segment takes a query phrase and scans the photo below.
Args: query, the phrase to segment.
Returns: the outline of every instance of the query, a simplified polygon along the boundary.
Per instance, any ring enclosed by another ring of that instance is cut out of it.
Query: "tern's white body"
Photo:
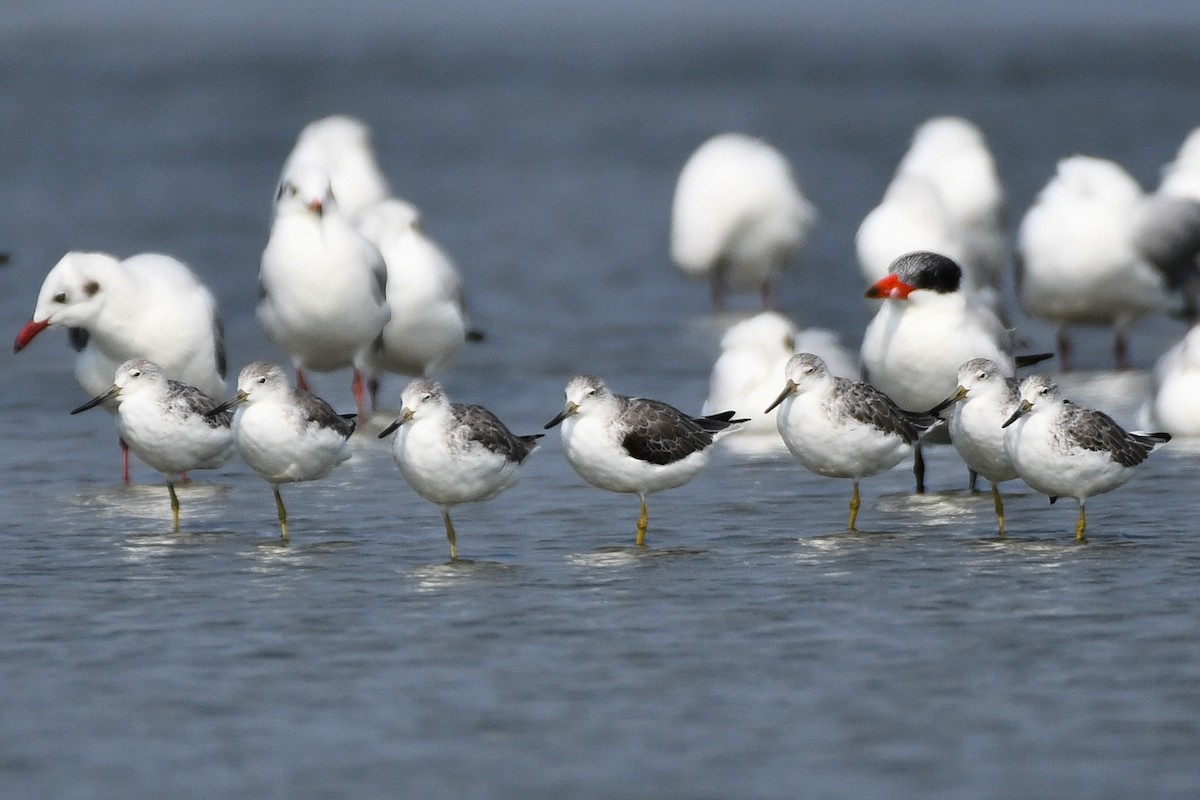
[[[860,360],[867,380],[889,396],[903,409],[916,412],[928,410],[955,392],[957,368],[967,360],[979,357],[994,361],[1005,375],[1013,375],[1014,363],[1009,351],[1010,334],[991,310],[971,295],[961,292],[941,293],[918,289],[903,300],[885,299],[865,331]]]

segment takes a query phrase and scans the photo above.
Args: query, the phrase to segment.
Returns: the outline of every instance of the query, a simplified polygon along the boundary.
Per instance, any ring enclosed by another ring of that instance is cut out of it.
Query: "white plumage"
[[[806,469],[823,476],[852,479],[854,484],[848,528],[854,531],[859,505],[859,480],[894,467],[912,452],[922,430],[933,419],[925,420],[920,428],[885,395],[868,384],[834,376],[819,356],[800,352],[790,358],[783,373],[787,383],[774,401],[765,408],[768,413],[777,406],[776,421],[778,430],[789,450]]]
[[[329,176],[333,193],[346,217],[353,220],[367,207],[388,197],[390,193],[389,184],[378,165],[369,128],[362,120],[343,115],[334,115],[311,122],[301,131],[281,171],[280,182],[284,180],[299,167],[315,167]]]
[[[726,294],[760,290],[765,306],[770,302],[770,284],[803,244],[817,212],[800,191],[787,160],[771,145],[744,134],[729,133],[716,136],[703,143],[685,164],[679,176],[673,201],[671,231],[671,255],[679,269],[689,276],[710,280],[715,308],[723,308]]]
[[[87,337],[73,339],[78,345],[86,342],[77,359],[75,373],[82,387],[92,396],[111,388],[117,367],[128,359],[145,358],[158,364],[167,377],[187,383],[215,397],[224,395],[225,358],[221,325],[214,296],[184,263],[162,254],[140,254],[121,261],[111,255],[97,252],[69,252],[46,274],[32,318],[17,337],[15,349],[20,351],[47,326],[81,330]]]
[[[391,314],[385,299],[386,268],[378,249],[349,224],[330,190],[329,176],[318,168],[304,165],[287,174],[280,185],[270,237],[261,257],[260,296],[256,318],[269,339],[292,357],[301,388],[308,388],[302,370],[328,371],[354,367],[354,390],[360,413],[365,420],[367,412],[361,374],[369,368],[368,357]]]
[[[982,133],[974,123],[959,117],[946,116],[931,118],[916,129],[912,143],[897,168],[897,175],[920,176],[934,185],[961,241],[961,262],[970,276],[968,286],[999,289],[1008,263],[1008,250],[1004,232],[1005,203],[1004,194],[993,156]]]
[[[701,417],[692,417],[661,401],[614,394],[600,378],[580,375],[572,379],[565,389],[566,404],[563,411],[546,424],[547,429],[562,424],[561,434],[567,460],[579,475],[594,486],[613,492],[637,494],[642,503],[637,532],[637,545],[643,545],[648,519],[646,497],[652,493],[684,485],[697,475],[708,462],[714,442],[746,420],[733,420],[734,411]]]
[[[1083,324],[1114,327],[1114,350],[1118,367],[1128,366],[1127,330],[1142,316],[1184,306],[1180,293],[1194,280],[1196,251],[1200,249],[1200,203],[1160,194],[1147,196],[1133,177],[1119,165],[1109,160],[1077,155],[1059,161],[1056,172],[1022,220],[1018,233],[1019,267],[1017,275],[1018,298],[1025,312],[1059,326],[1059,350],[1064,369],[1071,367],[1068,326]]]
[[[1073,497],[1078,501],[1080,511],[1076,529],[1077,540],[1084,541],[1086,526],[1085,502],[1087,498],[1110,491],[1122,485],[1132,477],[1134,468],[1145,460],[1149,454],[1171,438],[1170,434],[1127,432],[1103,412],[1072,404],[1063,398],[1056,384],[1045,376],[1033,375],[1020,384],[1020,404],[1006,422],[1005,449],[1018,476],[1033,489],[1050,497],[1052,502],[1060,497]]]
[[[180,524],[180,506],[174,485],[184,473],[200,469],[215,469],[226,463],[234,453],[230,413],[210,414],[217,405],[217,401],[193,386],[168,379],[157,365],[145,359],[133,359],[120,364],[110,389],[70,412],[75,414],[110,401],[116,404],[118,426],[123,439],[139,458],[166,476],[176,532]]]
[[[1154,388],[1139,414],[1139,422],[1149,428],[1169,431],[1173,436],[1193,438],[1200,437],[1200,324],[1191,328],[1184,337],[1158,360],[1154,372]]]
[[[452,560],[458,557],[455,531],[449,512],[454,505],[490,500],[518,482],[522,463],[537,448],[536,441],[541,435],[516,437],[496,416],[482,406],[451,403],[438,383],[427,379],[419,379],[406,386],[402,394],[402,409],[399,418],[380,433],[380,438],[394,434],[392,445],[393,457],[402,476],[419,495],[441,508]]]
[[[993,499],[1001,538],[1005,538],[1006,532],[1003,504],[999,489],[1000,483],[1016,478],[1017,474],[1005,449],[1003,425],[1020,404],[1016,381],[1005,375],[996,363],[984,358],[974,358],[962,364],[957,373],[958,389],[945,405],[952,405],[948,425],[952,444],[969,469],[991,482]]]
[[[279,366],[259,361],[243,367],[238,379],[238,391],[234,398],[219,406],[217,412],[237,407],[232,426],[236,447],[247,464],[273,487],[283,538],[288,539],[287,515],[279,490],[281,484],[321,479],[351,456],[349,439],[356,426],[353,422],[340,416],[323,400],[306,391],[292,388]]]
[[[437,244],[423,233],[417,208],[393,197],[370,206],[360,214],[358,228],[380,251],[387,268],[386,300],[390,310],[390,319],[383,329],[379,345],[371,349],[369,362],[373,373],[388,372],[417,376],[428,376],[450,360],[466,338],[468,328],[461,279],[455,264]]]
[[[779,380],[789,359],[797,352],[810,352],[821,356],[833,374],[844,377],[858,376],[858,366],[855,359],[841,345],[835,332],[819,329],[801,329],[784,315],[774,311],[764,311],[731,325],[722,337],[720,354],[714,363],[709,382],[709,394],[700,413],[709,414],[732,408],[750,418],[740,429],[746,433],[777,435],[777,429],[772,416],[763,414],[762,410],[778,393]]]

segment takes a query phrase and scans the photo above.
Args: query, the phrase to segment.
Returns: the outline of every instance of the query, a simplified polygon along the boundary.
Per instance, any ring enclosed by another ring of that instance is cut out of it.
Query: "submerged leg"
[[[372,409],[379,408],[379,395],[381,387],[381,379],[377,376],[371,376],[368,380],[368,392],[370,399]]]
[[[1117,370],[1126,370],[1130,369],[1128,336],[1126,331],[1123,326],[1118,325],[1115,329],[1114,338],[1114,354]]]
[[[995,512],[998,518],[999,530],[999,539],[1006,539],[1006,531],[1003,505],[997,482],[992,482],[992,490]]]
[[[1059,356],[1060,367],[1064,372],[1072,370],[1071,357],[1072,348],[1070,336],[1067,330],[1066,326],[1060,326],[1057,332],[1057,348]]]
[[[773,282],[769,279],[763,282],[761,289],[761,296],[762,310],[767,311],[772,310],[774,306],[774,297]]]
[[[921,443],[918,441],[914,448],[914,465],[913,470],[915,478],[915,491],[919,494],[925,492],[925,483],[924,479],[925,465]]]
[[[287,513],[278,486],[273,487],[277,510],[281,528],[281,538],[284,542],[288,540]]]
[[[850,512],[848,529],[851,531],[856,531],[856,521],[860,505],[860,495],[858,478],[853,480],[853,491],[850,503]]]
[[[174,532],[179,532],[180,528],[180,505],[173,482],[167,481],[167,487],[169,492],[173,517],[173,528]]]
[[[456,541],[456,535],[454,527],[450,517],[448,508],[443,508],[442,513],[446,534],[450,547],[451,560],[454,561],[458,560],[458,551]]]
[[[129,446],[122,437],[118,439],[122,457],[123,477],[123,483],[128,486],[131,482]]]
[[[1086,520],[1085,505],[1083,500],[1079,500],[1080,512],[1076,528],[1076,537],[1078,542],[1086,543],[1085,533],[1086,527]]]
[[[648,513],[645,495],[639,494],[641,505],[641,510],[637,527],[637,536],[636,543],[639,547],[644,546],[644,541],[648,523]]]

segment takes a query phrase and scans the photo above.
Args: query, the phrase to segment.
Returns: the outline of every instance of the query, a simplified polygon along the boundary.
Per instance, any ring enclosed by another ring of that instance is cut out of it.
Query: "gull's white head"
[[[389,198],[371,205],[361,211],[356,219],[356,226],[362,235],[382,248],[386,242],[404,237],[420,230],[420,211],[413,205],[397,198]]]
[[[1135,202],[1144,194],[1138,183],[1122,166],[1110,160],[1081,155],[1073,155],[1058,162],[1055,176],[1039,196],[1039,202],[1049,199],[1069,198],[1074,201]]]
[[[309,214],[319,218],[337,208],[328,171],[314,164],[302,163],[294,166],[283,175],[276,193],[275,210],[277,216],[287,214]]]
[[[109,295],[110,280],[120,264],[116,258],[104,253],[82,252],[68,252],[48,273],[40,290],[33,318],[18,335],[14,349],[18,351],[28,344],[36,335],[49,326],[88,328],[101,314]]]

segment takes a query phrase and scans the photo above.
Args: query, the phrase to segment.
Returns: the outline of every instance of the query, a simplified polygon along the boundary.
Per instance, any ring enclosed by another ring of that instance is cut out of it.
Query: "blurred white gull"
[[[327,173],[310,165],[299,165],[280,182],[271,234],[261,259],[258,322],[270,340],[291,356],[300,390],[309,388],[302,370],[328,371],[354,367],[354,392],[361,420],[368,420],[363,374],[370,370],[368,358],[391,315],[385,299],[386,267],[378,249],[348,223],[333,196]]]
[[[1154,390],[1139,412],[1138,424],[1148,429],[1167,431],[1174,436],[1192,438],[1200,437],[1200,332],[1200,324],[1191,328],[1183,339],[1165,353],[1158,361],[1154,371]]]
[[[333,192],[344,215],[350,219],[356,219],[359,213],[369,205],[387,198],[390,194],[388,182],[378,166],[373,146],[370,128],[358,118],[341,115],[334,115],[311,122],[301,131],[281,171],[281,182],[300,165],[314,166],[325,172],[329,177]]]
[[[49,271],[42,285],[32,319],[21,329],[14,344],[14,353],[23,349],[48,326],[69,329],[71,343],[78,351],[74,375],[89,396],[97,396],[111,388],[118,366],[132,358],[145,358],[157,363],[168,378],[195,386],[203,392],[220,398],[225,392],[224,376],[226,368],[222,326],[213,295],[184,263],[162,254],[140,254],[121,261],[107,253],[70,251]],[[122,441],[125,482],[129,481],[128,453]],[[106,408],[115,412],[115,404],[107,403]]]
[[[1164,168],[1161,182],[1158,190],[1161,194],[1200,201],[1200,126],[1190,132],[1181,146],[1175,160]]]
[[[1200,203],[1163,194],[1146,195],[1133,177],[1114,161],[1077,155],[1059,161],[1056,173],[1024,217],[1019,228],[1017,283],[1019,301],[1027,314],[1058,324],[1058,346],[1063,370],[1071,368],[1069,326],[1083,324],[1114,327],[1114,354],[1119,369],[1129,366],[1127,332],[1144,315],[1172,310],[1191,311],[1190,293],[1196,277],[1196,256],[1200,248]]]
[[[960,117],[944,116],[929,119],[916,129],[911,146],[897,167],[897,174],[916,175],[926,178],[934,184],[961,237],[965,270],[972,273],[969,285],[1000,287],[1009,259],[1005,233],[1005,199],[993,156],[982,133],[974,123]]]
[[[772,281],[788,264],[796,251],[802,246],[817,213],[800,191],[786,158],[767,143],[744,134],[726,132],[707,140],[692,154],[680,173],[673,201],[671,232],[671,256],[680,270],[690,276],[710,280],[714,308],[723,310],[727,294],[760,290],[764,308],[771,305]]]
[[[376,245],[383,257],[387,271],[386,299],[392,316],[384,327],[379,344],[370,352],[372,402],[377,398],[380,371],[426,378],[452,358],[465,338],[480,336],[469,331],[460,276],[453,262],[438,245],[422,232],[418,209],[403,200],[390,198],[367,207],[359,217],[359,231]]]
[[[956,223],[949,213],[935,184],[929,179],[919,175],[902,173],[896,175],[888,186],[880,203],[865,216],[858,229],[855,244],[861,272],[869,285],[886,276],[893,261],[903,254],[920,250],[936,252],[961,263],[964,255],[964,245]],[[971,273],[966,273],[964,279],[971,280]]]
[[[774,417],[761,412],[778,394],[780,379],[791,356],[798,352],[809,352],[821,357],[831,373],[838,377],[855,378],[859,373],[856,359],[841,346],[836,333],[821,329],[801,329],[789,318],[775,311],[765,311],[735,323],[725,333],[721,341],[721,353],[714,364],[710,377],[708,397],[700,414],[710,415],[732,407],[750,419],[741,428],[743,432],[779,436]]]

